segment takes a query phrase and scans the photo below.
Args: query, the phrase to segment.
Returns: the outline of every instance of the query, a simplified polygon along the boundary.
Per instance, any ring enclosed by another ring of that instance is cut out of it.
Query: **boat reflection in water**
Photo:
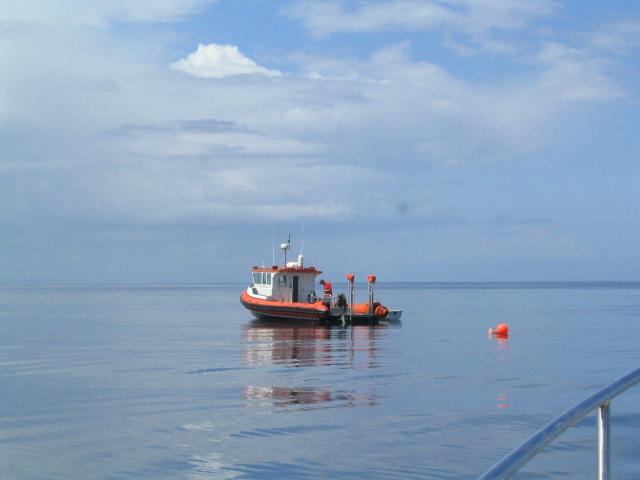
[[[248,365],[265,370],[260,377],[273,381],[244,387],[243,396],[251,407],[274,407],[288,409],[312,409],[377,405],[382,397],[376,390],[377,370],[384,355],[380,345],[384,344],[388,331],[386,325],[334,326],[304,322],[297,323],[257,320],[245,326],[243,333],[245,346],[244,355]],[[332,375],[331,369],[339,369],[343,375]],[[344,374],[345,369],[353,369],[353,377]],[[343,378],[342,385],[336,385],[336,378]],[[328,383],[324,386],[321,379],[325,379]]]

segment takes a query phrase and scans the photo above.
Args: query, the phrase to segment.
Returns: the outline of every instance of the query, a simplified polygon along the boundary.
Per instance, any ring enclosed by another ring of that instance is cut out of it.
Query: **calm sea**
[[[331,326],[255,321],[238,301],[243,285],[182,286],[98,286],[0,287],[0,479],[474,479],[549,421],[605,385],[640,366],[640,283],[377,284],[376,297],[389,307],[405,310],[400,323],[372,326]],[[589,417],[557,440],[515,478],[593,478],[595,465],[595,418]],[[637,479],[640,473],[640,386],[615,399],[612,405],[613,476],[617,479]],[[503,322],[510,326],[509,339],[488,338],[487,330]],[[358,288],[356,300],[365,301],[366,288]]]

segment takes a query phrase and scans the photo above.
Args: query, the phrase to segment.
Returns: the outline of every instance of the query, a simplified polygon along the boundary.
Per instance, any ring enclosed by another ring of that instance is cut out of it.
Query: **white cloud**
[[[366,168],[344,165],[338,171],[322,165],[309,166],[297,165],[295,161],[280,161],[276,167],[271,163],[231,166],[222,165],[218,162],[196,163],[188,159],[140,159],[136,160],[68,166],[53,166],[16,172],[12,175],[13,183],[4,185],[0,196],[4,204],[20,202],[20,214],[27,218],[35,212],[55,223],[91,223],[121,225],[132,224],[145,225],[207,222],[242,223],[250,219],[254,223],[296,219],[348,219],[359,206],[359,202],[353,202],[351,186],[355,184],[368,191],[381,187],[388,178]],[[9,222],[10,211],[3,211],[0,218]],[[25,226],[26,220],[22,220],[20,229]],[[287,184],[297,188],[284,188]]]
[[[177,70],[185,72],[197,77],[214,78],[221,78],[229,76],[244,74],[260,74],[268,76],[276,76],[283,75],[278,71],[265,68],[258,65],[252,60],[243,55],[239,50],[237,46],[213,44],[206,45],[200,44],[196,52],[190,54],[185,58],[171,64],[171,68]]]
[[[19,1],[6,2],[0,10],[0,21],[11,21],[57,25],[80,25],[96,27],[101,27],[114,22],[167,22],[184,20],[187,15],[195,13],[206,5],[214,3],[219,0],[111,0],[103,2],[93,2],[89,5],[85,0],[23,0]]]
[[[640,46],[640,21],[628,20],[605,25],[590,34],[588,38],[590,46],[596,50],[610,52],[621,55],[629,53]]]
[[[316,72],[317,81],[309,84],[309,92],[294,95],[297,103],[281,115],[281,122],[290,121],[282,131],[292,135],[314,132],[315,141],[326,143],[329,156],[347,157],[357,162],[383,162],[383,158],[394,158],[392,169],[411,169],[415,173],[424,171],[431,167],[501,159],[539,147],[548,121],[548,115],[558,97],[537,95],[538,89],[533,78],[524,85],[474,85],[458,78],[434,63],[412,61],[409,56],[409,44],[401,43],[377,51],[367,60],[300,57],[300,68]],[[374,78],[375,82],[358,80]],[[288,79],[295,90],[295,81]],[[321,80],[331,78],[330,82]]]
[[[509,47],[502,42],[491,38],[494,32],[523,30],[537,19],[553,15],[558,7],[557,2],[549,0],[456,0],[427,1],[421,0],[368,1],[359,2],[357,7],[353,8],[348,2],[307,0],[285,9],[284,14],[291,18],[299,20],[315,35],[320,37],[338,33],[401,31],[407,32],[444,30],[452,34],[469,37],[471,43],[479,45],[484,49],[496,52],[512,51]],[[462,49],[459,43],[450,40],[450,44]]]
[[[621,97],[625,92],[615,79],[607,73],[612,61],[601,57],[586,49],[573,47],[557,42],[546,42],[535,57],[535,61],[548,69],[540,75],[539,85],[544,89],[552,92],[560,98],[579,101],[602,101]]]

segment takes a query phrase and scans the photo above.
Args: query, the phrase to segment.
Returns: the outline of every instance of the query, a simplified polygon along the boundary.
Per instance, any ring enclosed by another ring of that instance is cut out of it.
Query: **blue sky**
[[[0,282],[140,283],[248,281],[248,267],[272,260],[273,247],[292,233],[293,249],[335,281],[348,272],[394,281],[635,280],[639,279],[639,93],[640,5],[629,1],[463,0],[262,1],[258,0],[116,0],[88,3],[80,0],[21,0],[0,8]]]

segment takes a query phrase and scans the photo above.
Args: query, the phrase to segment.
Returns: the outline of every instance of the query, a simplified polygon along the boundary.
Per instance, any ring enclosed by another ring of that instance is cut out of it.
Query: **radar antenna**
[[[282,266],[286,267],[287,265],[287,252],[290,248],[290,240],[291,234],[289,234],[288,241],[289,242],[281,244],[281,248],[284,252],[284,265]]]

